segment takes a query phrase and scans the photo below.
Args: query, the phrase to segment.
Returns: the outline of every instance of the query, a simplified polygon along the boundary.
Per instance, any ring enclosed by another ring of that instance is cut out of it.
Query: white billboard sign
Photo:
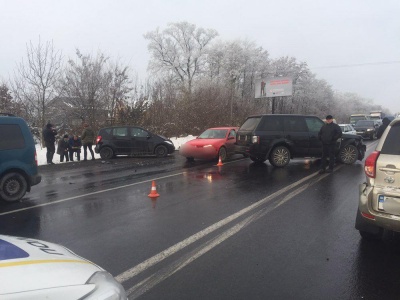
[[[264,78],[256,80],[255,85],[256,83],[255,90],[255,98],[273,97],[284,96],[292,96],[293,93],[292,78],[288,77],[276,77],[274,78]]]

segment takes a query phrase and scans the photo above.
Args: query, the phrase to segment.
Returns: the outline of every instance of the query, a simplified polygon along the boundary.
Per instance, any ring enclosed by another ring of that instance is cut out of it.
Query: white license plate
[[[378,195],[378,209],[387,213],[398,215],[400,215],[400,198],[394,197],[390,197],[382,195]]]

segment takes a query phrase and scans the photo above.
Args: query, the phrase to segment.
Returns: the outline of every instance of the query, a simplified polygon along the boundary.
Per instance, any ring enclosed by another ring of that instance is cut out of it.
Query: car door
[[[284,137],[285,139],[291,147],[291,152],[293,156],[303,157],[303,156],[307,155],[310,143],[309,131],[305,121],[304,117],[300,116],[284,116]]]
[[[310,138],[310,142],[308,152],[308,156],[314,157],[318,157],[322,155],[322,142],[319,140],[318,135],[319,132],[324,123],[323,121],[316,117],[305,117],[307,126],[308,128],[308,133]]]
[[[142,128],[138,127],[131,127],[130,130],[130,134],[132,145],[132,150],[134,155],[143,155],[152,154],[152,150],[154,147],[151,137],[152,135],[147,131]]]
[[[230,155],[234,154],[234,145],[236,141],[236,130],[234,129],[230,129],[228,135],[227,134],[225,145],[227,150],[227,154]]]
[[[131,145],[130,136],[129,138],[128,132],[128,128],[126,127],[114,127],[112,133],[112,141],[115,147],[117,153],[115,154],[121,154],[126,155],[130,153]]]

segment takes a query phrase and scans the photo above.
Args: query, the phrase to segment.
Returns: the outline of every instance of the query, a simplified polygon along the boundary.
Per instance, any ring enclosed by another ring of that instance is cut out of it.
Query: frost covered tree
[[[143,36],[149,41],[148,48],[151,54],[151,59],[149,63],[149,70],[156,74],[160,72],[164,75],[173,75],[176,81],[180,83],[181,87],[190,95],[192,91],[193,82],[196,77],[205,71],[206,65],[207,52],[211,41],[218,35],[216,31],[212,29],[197,28],[196,25],[186,22],[170,23],[167,28],[161,31],[158,28],[154,31],[149,32]]]

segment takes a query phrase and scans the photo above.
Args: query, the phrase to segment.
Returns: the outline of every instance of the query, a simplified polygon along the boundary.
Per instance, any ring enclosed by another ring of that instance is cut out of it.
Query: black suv
[[[300,115],[274,115],[257,115],[248,117],[244,123],[239,129],[237,135],[237,140],[235,146],[235,152],[248,156],[255,162],[263,162],[268,158],[270,163],[274,166],[279,167],[283,167],[287,165],[291,158],[302,157],[322,157],[322,144],[318,137],[318,133],[324,122],[316,116]],[[337,147],[337,158],[342,162],[346,164],[351,164],[358,160],[363,160],[366,149],[361,137],[351,134],[343,134],[341,139],[338,140]]]
[[[164,157],[174,152],[175,148],[172,141],[160,135],[154,134],[142,128],[134,126],[117,126],[113,127],[109,127],[100,129],[96,141],[95,152],[100,154],[102,159],[109,159],[118,155],[139,156],[154,155],[158,157]]]
[[[8,114],[0,113],[0,199],[10,202],[19,200],[24,196],[27,191],[29,192],[32,186],[41,182],[41,177],[38,173],[37,160],[37,156],[33,137],[26,122],[21,118]]]
[[[377,133],[379,126],[380,125],[376,122],[378,121],[370,120],[360,120],[353,126],[356,131],[357,135],[359,135],[364,138],[368,138],[372,140],[377,138]]]

